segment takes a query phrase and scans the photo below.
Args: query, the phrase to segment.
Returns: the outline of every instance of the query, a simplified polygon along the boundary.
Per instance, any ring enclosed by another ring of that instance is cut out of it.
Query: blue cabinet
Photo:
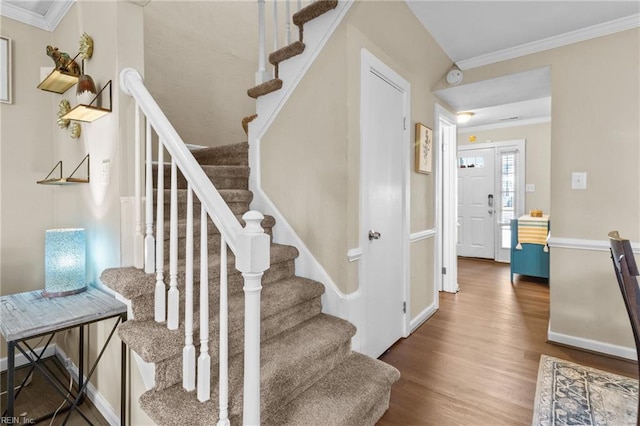
[[[522,249],[516,249],[518,242],[518,218],[511,220],[511,281],[513,284],[513,274],[518,274],[549,279],[549,252],[544,251],[545,246],[538,244],[534,244],[522,243]]]

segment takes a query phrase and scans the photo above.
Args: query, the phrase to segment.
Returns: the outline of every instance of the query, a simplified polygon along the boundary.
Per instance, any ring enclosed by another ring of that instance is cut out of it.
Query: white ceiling
[[[446,53],[460,69],[464,70],[538,52],[640,26],[640,1],[552,1],[530,0],[492,1],[429,1],[407,0],[409,7]],[[500,78],[468,84],[462,84],[436,91],[437,95],[457,111],[470,111],[475,114],[468,123],[458,125],[462,133],[490,128],[513,126],[550,120],[551,108],[550,69],[544,68]]]
[[[640,26],[640,1],[611,0],[607,1],[577,0],[566,1],[534,0],[486,1],[482,0],[462,1],[407,0],[408,5],[421,22],[451,59],[463,70],[496,62]],[[471,111],[475,113],[473,119],[463,127],[472,128],[485,127],[493,123],[499,126],[517,125],[550,117],[550,80],[548,68],[472,84],[465,84],[440,90],[435,93],[458,111]],[[52,32],[75,0],[0,0],[0,14]],[[129,0],[143,5],[152,0]],[[506,117],[517,118],[505,121]]]

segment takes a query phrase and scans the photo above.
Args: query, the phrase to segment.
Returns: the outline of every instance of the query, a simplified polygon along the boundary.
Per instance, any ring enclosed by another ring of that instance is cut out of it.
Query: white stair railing
[[[183,387],[188,391],[196,390],[196,398],[202,402],[209,400],[211,379],[209,345],[209,267],[211,262],[208,250],[208,221],[212,220],[221,235],[220,262],[220,288],[219,399],[220,414],[218,426],[228,425],[228,355],[227,246],[236,257],[236,269],[242,273],[245,293],[244,392],[243,418],[245,424],[260,425],[260,299],[262,274],[270,266],[270,239],[261,226],[262,214],[256,211],[247,212],[243,217],[246,224],[243,228],[218,191],[204,172],[144,85],[140,75],[135,69],[125,68],[120,72],[120,85],[123,92],[135,98],[135,189],[136,205],[141,206],[142,169],[140,164],[143,157],[149,167],[152,158],[151,149],[152,131],[158,135],[156,226],[155,249],[146,247],[143,240],[140,206],[136,211],[136,232],[134,239],[137,259],[143,259],[156,265],[142,265],[138,261],[135,266],[151,273],[155,266],[156,278],[154,319],[158,322],[166,321],[168,329],[179,329],[179,281],[184,278],[185,285],[185,345],[183,351]],[[193,194],[200,202],[200,315],[200,354],[196,364],[193,340],[193,271],[195,266],[193,256]],[[180,271],[178,259],[178,197],[177,178],[178,170],[187,182],[187,213],[184,270]],[[165,239],[164,156],[165,150],[171,158],[170,188],[169,261],[170,289],[166,292],[164,250]],[[149,172],[147,167],[145,187],[146,236],[153,236],[153,197],[150,191]],[[141,155],[140,135],[146,130],[145,156]],[[146,117],[146,129],[142,127],[140,113]],[[155,260],[148,255],[155,252]]]

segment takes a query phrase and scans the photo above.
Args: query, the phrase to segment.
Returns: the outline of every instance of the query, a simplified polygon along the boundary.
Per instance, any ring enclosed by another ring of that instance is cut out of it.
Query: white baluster
[[[146,206],[146,233],[144,243],[144,249],[145,257],[144,261],[145,267],[145,273],[153,273],[155,270],[155,241],[153,235],[153,200],[152,147],[152,133],[150,121],[146,120],[146,175],[146,198],[145,202]],[[161,172],[160,166],[158,166],[158,172]]]
[[[258,11],[259,15],[258,20],[259,53],[258,62],[258,69],[256,73],[255,82],[258,85],[270,79],[270,77],[266,69],[266,37],[265,14],[265,0],[258,0]]]
[[[177,169],[175,159],[171,159],[171,178],[170,211],[170,282],[170,286],[168,294],[167,315],[167,329],[174,330],[178,328],[179,320],[179,292],[177,287],[178,269],[178,211],[177,188]]]
[[[187,391],[191,391],[195,389],[196,353],[193,343],[193,225],[193,194],[190,183],[187,187],[187,208],[185,260],[186,267],[185,276],[185,346],[183,350],[183,386]]]
[[[156,212],[157,216],[156,223],[156,275],[155,298],[155,309],[154,318],[156,322],[164,322],[166,319],[166,287],[164,281],[164,147],[162,141],[158,140],[158,163],[157,186],[157,195]]]
[[[265,270],[269,268],[270,258],[270,245],[269,236],[265,234],[260,224],[263,219],[263,215],[255,211],[249,211],[243,215],[246,225],[243,231],[238,236],[236,242],[237,251],[236,256],[236,267],[242,274],[244,279],[245,305],[245,326],[244,333],[245,339],[244,352],[243,423],[250,425],[260,425],[260,309],[261,279]]]
[[[135,111],[135,121],[134,125],[135,129],[134,146],[134,187],[135,209],[135,225],[134,248],[134,266],[139,269],[144,268],[144,237],[142,229],[142,217],[141,206],[142,202],[141,195],[141,175],[142,173],[140,164],[141,160],[140,152],[141,148],[140,134],[141,130],[140,119],[140,110],[136,104]]]
[[[220,334],[219,339],[219,420],[216,426],[229,426],[230,424],[228,417],[228,323],[228,284],[227,261],[227,245],[224,237],[221,233],[220,262],[220,298],[219,321]]]
[[[207,226],[208,217],[203,204],[201,210],[201,249],[200,272],[200,353],[198,360],[197,398],[201,402],[210,400],[210,358],[208,345],[209,331],[209,296],[208,263],[207,240],[208,235]]]
[[[297,7],[298,11],[301,10],[302,6],[302,0],[297,0]]]
[[[286,0],[285,4],[286,28],[286,45],[290,45],[291,43],[291,20],[292,16],[290,12],[290,1],[292,0]]]
[[[273,3],[273,51],[279,50],[278,49],[278,44],[279,46],[278,39],[279,28],[278,21],[278,6],[277,8],[278,1],[276,0]]]

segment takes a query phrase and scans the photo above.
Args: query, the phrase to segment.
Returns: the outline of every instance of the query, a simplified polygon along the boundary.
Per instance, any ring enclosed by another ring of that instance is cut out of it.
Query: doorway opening
[[[510,224],[511,220],[523,215],[525,210],[525,180],[526,146],[525,140],[459,145],[457,151],[458,193],[457,236],[457,256],[488,259],[508,263],[510,259],[511,231]]]

